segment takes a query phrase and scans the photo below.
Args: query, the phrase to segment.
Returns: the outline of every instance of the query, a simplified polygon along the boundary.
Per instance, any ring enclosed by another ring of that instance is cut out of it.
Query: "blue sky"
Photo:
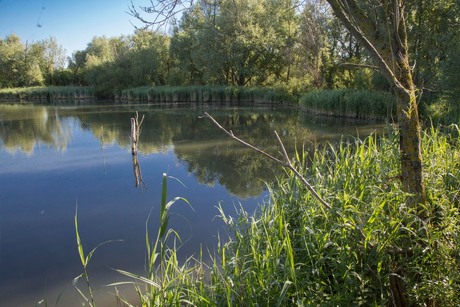
[[[0,38],[4,39],[8,35],[15,33],[20,37],[23,42],[34,42],[51,37],[55,37],[57,41],[66,51],[68,55],[77,50],[83,50],[93,37],[104,35],[108,37],[133,34],[135,30],[130,21],[137,24],[135,19],[126,13],[130,4],[130,0],[114,0],[108,1],[94,0],[0,0]],[[135,5],[144,5],[150,1],[139,0],[133,1]]]

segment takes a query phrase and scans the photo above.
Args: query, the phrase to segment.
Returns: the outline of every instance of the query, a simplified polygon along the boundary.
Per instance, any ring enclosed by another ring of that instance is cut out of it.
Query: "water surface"
[[[282,170],[265,159],[231,140],[207,120],[200,118],[204,111],[209,112],[225,127],[250,142],[276,154],[278,150],[273,131],[279,132],[290,154],[296,148],[313,148],[315,143],[342,136],[356,135],[365,136],[380,127],[372,124],[310,116],[293,110],[278,110],[262,108],[242,108],[220,109],[200,107],[168,108],[144,105],[93,105],[53,106],[18,104],[0,104],[0,306],[32,306],[45,298],[48,305],[81,306],[81,300],[72,285],[72,280],[82,272],[77,251],[73,218],[78,207],[80,233],[86,253],[101,242],[120,239],[124,241],[106,244],[98,249],[88,269],[95,286],[127,279],[114,273],[111,268],[118,268],[139,273],[143,273],[145,252],[144,237],[147,218],[151,211],[149,227],[154,232],[158,218],[162,174],[166,173],[173,178],[168,181],[168,197],[182,196],[188,200],[192,206],[179,202],[172,209],[171,226],[179,232],[184,242],[179,254],[184,257],[215,248],[218,234],[225,237],[226,230],[218,216],[217,206],[221,205],[228,214],[233,214],[240,205],[252,213],[261,202],[269,198],[264,184],[283,174]],[[130,148],[130,120],[137,110],[144,118],[138,155],[134,160]],[[108,291],[103,287],[97,290],[97,295],[101,296]],[[99,305],[104,305],[104,298],[100,298]]]

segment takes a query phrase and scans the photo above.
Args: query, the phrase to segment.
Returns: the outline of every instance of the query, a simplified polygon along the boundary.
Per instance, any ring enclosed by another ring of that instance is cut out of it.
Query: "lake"
[[[88,267],[90,277],[96,289],[96,302],[99,306],[112,305],[116,302],[103,285],[128,279],[115,273],[112,268],[143,274],[145,259],[145,230],[147,219],[150,213],[149,228],[153,234],[157,226],[163,172],[171,177],[168,181],[168,198],[183,197],[191,203],[177,202],[172,208],[170,226],[179,232],[183,243],[179,251],[179,256],[186,257],[198,254],[201,248],[206,253],[216,248],[218,233],[222,239],[227,236],[227,230],[218,216],[217,206],[221,206],[227,214],[235,216],[240,206],[252,213],[260,203],[270,201],[265,183],[272,183],[284,173],[279,167],[232,140],[201,116],[205,110],[225,127],[247,141],[275,154],[279,150],[273,132],[277,130],[291,155],[296,148],[314,149],[315,144],[350,136],[365,136],[382,127],[372,123],[313,116],[292,109],[252,108],[219,108],[201,105],[168,107],[163,106],[107,104],[89,105],[40,105],[8,103],[0,106],[0,306],[33,306],[42,300],[42,306],[81,306],[81,299],[72,284],[73,279],[83,272],[77,250],[74,222],[75,213],[78,209],[79,231],[86,253],[98,244],[110,240],[123,240],[105,244],[97,249]],[[131,153],[130,140],[130,120],[137,110],[143,119],[138,156],[134,158]]]

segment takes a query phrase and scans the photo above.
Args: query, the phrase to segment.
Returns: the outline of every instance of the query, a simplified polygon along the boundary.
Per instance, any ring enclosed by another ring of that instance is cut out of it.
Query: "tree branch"
[[[233,139],[245,146],[256,151],[257,152],[286,168],[292,171],[297,178],[299,178],[304,185],[310,192],[322,205],[328,209],[332,209],[331,205],[328,203],[320,196],[306,179],[305,177],[300,174],[298,170],[294,167],[290,160],[284,145],[277,132],[274,132],[282,150],[282,154],[285,162],[273,156],[253,145],[248,143],[241,139],[235,136],[232,131],[230,131],[221,126],[212,116],[205,112],[201,118],[205,118],[209,119],[212,123],[229,136]]]
[[[154,28],[159,29],[165,25],[176,16],[181,14],[181,13],[190,9],[194,5],[196,0],[149,0],[150,4],[147,6],[138,6],[134,5],[133,0],[131,0],[131,3],[128,7],[129,11],[127,13],[140,21],[144,26],[140,29],[145,29],[150,27]],[[143,13],[148,14],[153,14],[152,20],[148,20],[147,18],[143,17]],[[136,29],[140,28],[132,24]]]
[[[404,90],[406,90],[395,74],[395,72],[390,62],[392,54],[387,55],[382,53],[384,50],[388,52],[385,47],[380,46],[380,49],[377,45],[383,41],[376,36],[377,27],[371,19],[367,17],[354,0],[327,0],[337,17],[356,39],[361,42],[380,69],[381,73],[386,77],[389,82],[395,85],[395,87]]]

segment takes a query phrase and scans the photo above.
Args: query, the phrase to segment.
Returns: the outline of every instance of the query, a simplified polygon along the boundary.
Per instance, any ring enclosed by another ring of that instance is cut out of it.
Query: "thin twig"
[[[275,134],[282,150],[282,154],[284,158],[285,162],[269,154],[255,146],[246,142],[239,138],[235,136],[231,130],[230,131],[221,126],[212,116],[205,112],[202,118],[208,118],[215,125],[221,130],[223,131],[233,139],[237,141],[247,147],[254,150],[272,160],[276,162],[282,166],[290,170],[301,180],[304,185],[320,203],[328,209],[332,209],[331,205],[326,202],[315,190],[309,183],[304,176],[301,175],[298,171],[293,165],[290,160],[284,145],[281,139],[275,130]]]
[[[223,127],[210,115],[209,115],[206,111],[202,117],[204,117],[210,119],[217,127],[223,131],[233,139],[246,146],[256,151],[274,161],[280,164],[284,167],[289,167],[289,164],[286,163],[269,154],[262,150],[242,140],[235,136],[231,130],[229,131],[227,130]]]

